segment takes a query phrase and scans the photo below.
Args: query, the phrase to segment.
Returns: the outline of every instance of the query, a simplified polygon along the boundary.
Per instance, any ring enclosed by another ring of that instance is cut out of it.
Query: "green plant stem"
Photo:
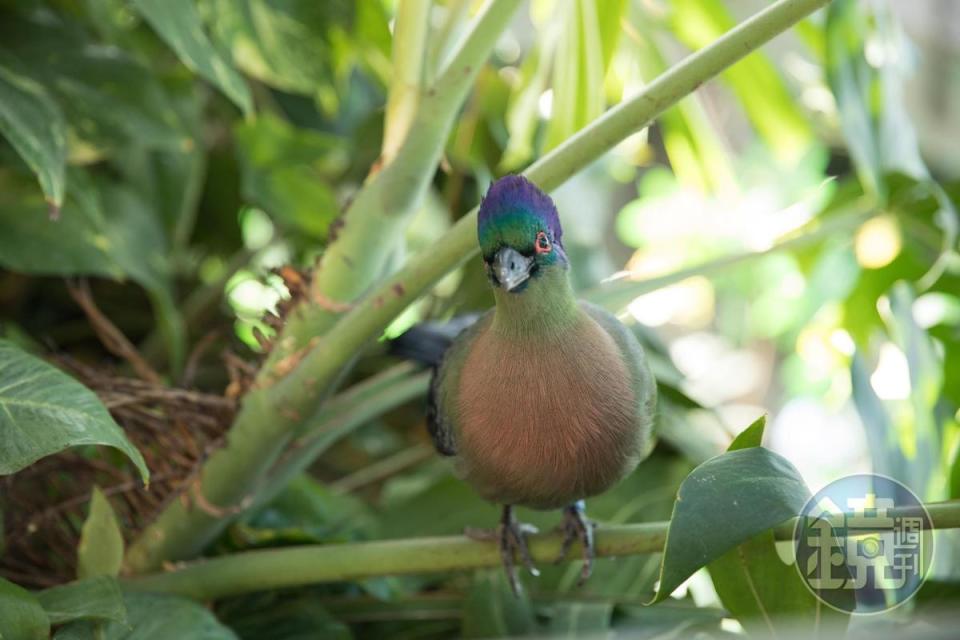
[[[350,581],[379,576],[456,571],[498,566],[501,562],[498,546],[492,542],[482,542],[461,536],[449,536],[386,541],[306,546],[244,552],[185,564],[172,571],[132,578],[125,581],[126,588],[144,591],[167,592],[204,600],[258,591],[328,582]],[[598,557],[619,556],[659,552],[663,549],[670,522],[655,522],[597,528],[596,549]],[[562,533],[531,535],[530,550],[535,563],[548,563],[558,558],[562,542]],[[960,500],[925,505],[936,529],[960,528]],[[784,540],[793,540],[795,518],[775,528],[776,538]],[[915,515],[916,509],[892,509],[892,515]],[[568,555],[572,560],[580,557],[579,548],[573,547]]]
[[[429,382],[429,371],[416,371],[412,365],[402,364],[387,370],[333,397],[318,411],[316,415],[301,426],[290,447],[267,474],[265,485],[256,494],[252,508],[268,503],[280,493],[294,477],[305,471],[319,456],[337,441],[374,418],[410,400],[425,395]]]
[[[309,330],[316,320],[303,313],[296,330],[311,336],[306,351],[292,350],[290,356],[267,363],[258,376],[256,388],[248,394],[222,449],[212,454],[202,469],[200,489],[208,502],[223,508],[221,512],[212,513],[175,499],[131,545],[126,558],[126,570],[137,573],[158,569],[164,561],[185,559],[197,555],[236,516],[236,506],[250,500],[260,479],[275,461],[304,417],[313,411],[360,349],[383,331],[387,324],[441,277],[477,253],[475,234],[476,209],[455,224],[429,251],[419,255],[355,305],[326,333]],[[616,106],[529,168],[528,176],[546,190],[552,190],[710,78],[822,6],[830,0],[779,0],[702,50],[696,52],[645,87],[638,95]],[[442,85],[450,69],[456,68],[482,24],[478,23],[439,80]],[[285,331],[281,344],[289,341],[288,349],[301,342]],[[389,196],[368,205],[379,209],[393,202]],[[387,233],[389,226],[368,230],[373,238]],[[320,269],[321,282],[333,272]],[[349,272],[339,272],[339,277],[352,281]],[[406,180],[426,180],[421,176],[410,176]],[[491,26],[483,26],[486,31],[499,33]],[[402,165],[399,157],[390,167]]]
[[[384,122],[384,133],[380,161],[386,164],[391,162],[406,137],[415,116],[421,95],[427,58],[426,49],[432,0],[399,0],[397,7],[393,43],[393,76],[389,87]]]
[[[388,266],[403,242],[403,232],[410,218],[422,204],[459,111],[480,70],[520,4],[520,0],[487,0],[453,54],[450,62],[431,85],[417,92],[416,110],[403,116],[405,124],[402,144],[378,161],[381,166],[372,168],[371,175],[339,221],[334,239],[320,259],[312,275],[311,290],[314,304],[306,303],[298,312],[291,314],[268,364],[274,363],[301,348],[314,336],[322,335],[339,317],[328,308],[352,302],[387,272]],[[421,77],[425,62],[421,59],[416,77]],[[388,111],[388,124],[397,113]],[[425,48],[420,47],[420,55],[426,57]],[[397,64],[405,64],[405,53]]]

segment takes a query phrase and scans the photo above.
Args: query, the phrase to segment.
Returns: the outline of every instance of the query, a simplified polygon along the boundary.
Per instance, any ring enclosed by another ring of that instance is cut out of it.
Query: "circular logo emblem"
[[[875,613],[893,608],[909,599],[920,587],[931,561],[933,549],[932,522],[920,499],[904,485],[884,476],[861,474],[842,478],[827,485],[808,500],[798,520],[794,534],[798,570],[804,582],[815,596],[830,607],[849,613]]]

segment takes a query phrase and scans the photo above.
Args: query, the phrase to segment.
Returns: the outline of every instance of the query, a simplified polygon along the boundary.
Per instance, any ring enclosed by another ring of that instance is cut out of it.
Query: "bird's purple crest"
[[[496,224],[497,219],[511,214],[526,213],[539,218],[552,237],[553,243],[562,247],[562,230],[556,206],[550,197],[532,182],[522,175],[507,175],[494,182],[489,188],[480,205],[478,217],[478,229],[481,235],[487,225]]]

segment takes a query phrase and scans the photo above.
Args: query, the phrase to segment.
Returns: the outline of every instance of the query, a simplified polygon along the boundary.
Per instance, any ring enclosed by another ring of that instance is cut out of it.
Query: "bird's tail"
[[[392,355],[432,367],[437,367],[440,363],[444,354],[458,335],[478,320],[481,314],[468,314],[456,317],[446,322],[426,322],[413,326],[404,333],[389,342],[389,351]]]

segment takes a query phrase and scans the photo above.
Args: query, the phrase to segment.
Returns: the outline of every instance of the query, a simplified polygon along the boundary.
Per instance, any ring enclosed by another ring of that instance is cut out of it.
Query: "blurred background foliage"
[[[678,485],[695,465],[726,448],[737,430],[767,412],[766,444],[796,464],[813,490],[842,475],[870,470],[902,480],[926,501],[960,497],[960,262],[957,251],[960,156],[954,147],[960,112],[960,8],[940,0],[907,3],[838,1],[714,80],[555,191],[578,290],[629,320],[650,353],[661,387],[661,445],[626,482],[587,505],[591,516],[604,523],[667,520]],[[0,10],[0,276],[0,328],[4,337],[37,354],[52,351],[123,372],[126,364],[105,351],[61,279],[87,276],[100,309],[168,380],[217,394],[230,383],[220,355],[226,349],[250,361],[262,350],[256,334],[273,334],[263,317],[289,294],[272,268],[309,267],[336,234],[336,221],[381,155],[396,6],[386,1],[226,0],[164,2],[147,0],[1,0]],[[759,0],[531,0],[497,44],[448,139],[440,168],[393,264],[430,247],[499,175],[522,169],[691,51],[702,47],[766,4]],[[600,561],[586,588],[574,589],[578,566],[547,567],[525,600],[514,601],[497,570],[468,575],[385,578],[226,599],[213,609],[240,637],[453,637],[617,630],[628,637],[724,636],[740,628],[725,615],[706,572],[700,572],[665,605],[644,609],[657,577],[657,556]],[[269,503],[230,528],[210,553],[292,544],[448,534],[495,522],[495,513],[433,457],[423,429],[422,384],[416,397],[399,408],[356,419],[319,447],[317,460]],[[448,277],[391,325],[388,337],[416,322],[486,309],[492,301],[476,259]],[[472,1],[436,0],[430,11],[426,75],[436,72],[477,7]],[[960,545],[955,535],[941,534],[928,593],[960,575]],[[362,354],[345,387],[393,365],[381,348]],[[851,634],[911,621],[911,609],[855,622]],[[543,529],[554,525],[552,515],[522,514]],[[26,141],[11,133],[11,121],[31,135]]]

